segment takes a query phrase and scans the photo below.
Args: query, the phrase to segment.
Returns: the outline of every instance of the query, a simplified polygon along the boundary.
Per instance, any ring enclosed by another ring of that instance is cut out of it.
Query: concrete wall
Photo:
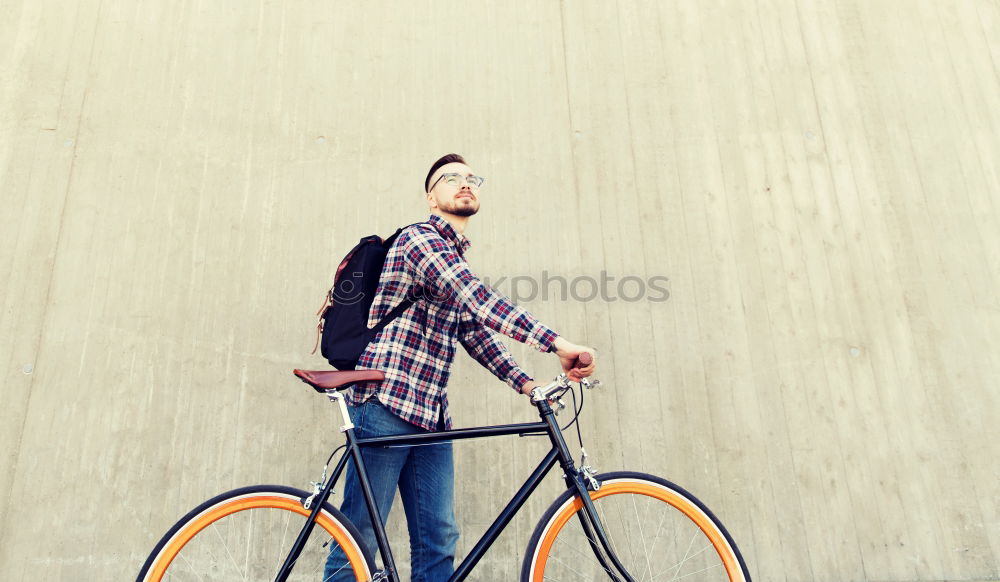
[[[568,338],[599,348],[599,375],[611,389],[590,399],[584,433],[600,469],[634,468],[662,474],[698,493],[727,523],[758,580],[995,580],[1000,574],[1000,442],[996,437],[1000,340],[1000,6],[986,0],[885,0],[476,3],[7,0],[0,2],[0,360],[0,580],[130,580],[158,537],[194,504],[225,489],[264,481],[306,486],[336,441],[331,406],[290,375],[292,367],[324,367],[311,350],[313,317],[337,260],[361,236],[423,219],[422,180],[429,164],[445,152],[460,151],[489,182],[481,213],[469,224],[470,262],[483,276],[668,277],[668,301],[619,301],[527,296],[521,303]],[[497,439],[456,449],[463,555],[534,464],[543,443]],[[459,426],[530,420],[532,409],[462,353],[450,387]],[[492,551],[478,580],[514,580],[528,535],[559,483],[554,477]],[[541,379],[557,373],[556,360],[515,345],[515,355]],[[405,539],[400,513],[392,524],[395,540]]]

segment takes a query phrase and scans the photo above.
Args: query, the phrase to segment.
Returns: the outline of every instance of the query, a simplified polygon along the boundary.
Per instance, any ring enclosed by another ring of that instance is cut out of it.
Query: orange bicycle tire
[[[687,491],[668,481],[648,474],[629,472],[615,472],[596,476],[603,486],[589,494],[599,511],[603,500],[618,495],[634,495],[664,503],[662,509],[676,516],[671,518],[686,524],[687,532],[693,532],[701,545],[710,544],[718,558],[718,570],[713,572],[717,577],[707,579],[731,582],[750,582],[750,577],[743,558],[728,531],[708,508]],[[553,547],[566,527],[583,507],[583,502],[570,491],[565,491],[550,507],[538,524],[526,550],[521,577],[522,582],[541,582],[546,579],[546,570]],[[575,548],[572,555],[579,560],[593,553],[585,542],[582,547]],[[589,579],[581,572],[574,570],[576,579]],[[611,577],[601,575],[591,579],[607,579]],[[581,567],[581,562],[565,568]],[[650,572],[650,579],[659,579]],[[579,547],[579,542],[574,539],[573,543]],[[630,572],[638,580],[642,578]]]
[[[264,509],[285,512],[302,517],[295,530],[302,526],[311,511],[304,509],[302,501],[310,495],[303,491],[289,487],[274,485],[260,485],[233,490],[219,495],[201,504],[178,521],[161,539],[145,562],[136,582],[161,582],[175,560],[188,544],[216,522],[244,511]],[[343,549],[358,582],[364,582],[371,579],[374,561],[370,552],[361,541],[357,528],[342,514],[326,503],[317,516],[317,529],[322,528],[331,539]],[[280,559],[274,565],[275,574],[281,565]],[[287,549],[292,547],[288,542]]]

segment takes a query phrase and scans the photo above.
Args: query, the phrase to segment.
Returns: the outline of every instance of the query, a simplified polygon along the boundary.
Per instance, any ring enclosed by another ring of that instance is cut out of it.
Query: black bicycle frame
[[[315,525],[315,519],[331,493],[348,460],[353,459],[385,571],[390,582],[400,582],[384,526],[377,507],[361,452],[363,448],[425,445],[440,442],[508,435],[549,435],[552,447],[451,576],[448,582],[461,582],[466,578],[548,473],[557,462],[563,470],[566,484],[582,502],[584,511],[579,516],[583,529],[598,560],[615,582],[635,582],[612,549],[589,495],[583,475],[577,470],[554,413],[547,401],[538,403],[541,421],[537,422],[450,430],[412,435],[399,435],[360,439],[355,436],[353,427],[346,430],[347,449],[318,495],[314,498],[310,516],[295,542],[274,582],[285,582]],[[622,578],[615,574],[612,568],[618,571]]]

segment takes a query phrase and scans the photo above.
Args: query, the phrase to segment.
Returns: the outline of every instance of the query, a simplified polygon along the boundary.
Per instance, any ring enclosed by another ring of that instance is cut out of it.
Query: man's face
[[[480,208],[479,195],[478,189],[471,187],[469,183],[463,179],[459,180],[457,185],[450,184],[446,179],[439,180],[444,174],[456,173],[463,178],[475,174],[467,165],[457,162],[453,162],[440,167],[431,178],[430,182],[433,186],[427,196],[428,205],[432,210],[436,208],[445,213],[467,217],[476,214]]]

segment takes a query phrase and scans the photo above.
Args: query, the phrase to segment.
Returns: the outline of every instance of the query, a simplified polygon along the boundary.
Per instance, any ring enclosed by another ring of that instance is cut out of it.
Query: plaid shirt
[[[458,341],[472,357],[517,391],[532,378],[517,365],[506,346],[494,335],[493,330],[543,351],[550,351],[557,335],[503,295],[483,283],[470,269],[463,255],[471,243],[441,217],[432,214],[428,221],[404,228],[388,252],[369,315],[368,326],[372,327],[404,298],[417,300],[377,335],[360,356],[356,369],[377,369],[385,372],[385,381],[357,383],[346,392],[347,403],[358,406],[373,395],[391,411],[404,420],[430,431],[438,430],[439,419],[443,419],[445,429],[452,429],[446,389]]]

